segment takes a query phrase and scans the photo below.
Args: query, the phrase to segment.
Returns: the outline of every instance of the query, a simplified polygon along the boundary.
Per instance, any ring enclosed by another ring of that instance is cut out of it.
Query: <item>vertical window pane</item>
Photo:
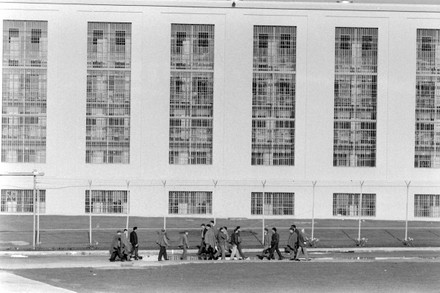
[[[254,26],[254,42],[252,98],[252,152],[251,165],[294,165],[295,127],[295,97],[296,43],[296,27],[266,26]]]
[[[130,122],[131,92],[131,23],[99,23],[89,22],[88,27],[87,91],[86,128],[86,163],[128,164],[130,160]]]
[[[417,61],[416,84],[416,105],[415,114],[416,118],[415,133],[415,149],[414,166],[417,168],[440,168],[440,62],[439,57],[436,53],[440,47],[440,40],[439,36],[440,30],[436,29],[417,29]]]
[[[171,41],[171,69],[170,92],[170,120],[169,143],[169,164],[188,164],[197,165],[212,164],[213,117],[214,81],[213,67],[214,63],[214,25],[209,25],[172,24]]]
[[[334,193],[333,196],[333,216],[359,216],[359,200],[360,194],[358,193],[355,194],[351,193]],[[376,194],[371,194],[366,193],[362,195],[362,216],[372,216],[372,217],[376,215]]]
[[[34,204],[34,190],[23,190],[1,189],[1,204],[0,211],[6,213],[29,213],[33,212]],[[39,208],[39,213],[46,213],[46,190],[37,190],[36,197],[38,200],[37,204]]]
[[[334,141],[333,166],[376,167],[376,150],[377,96],[377,58],[378,28],[336,28],[335,53],[334,112]]]
[[[2,80],[3,84],[2,99],[2,124],[1,161],[11,163],[46,163],[46,123],[47,93],[47,21],[27,21],[5,20],[3,24],[3,69]]]

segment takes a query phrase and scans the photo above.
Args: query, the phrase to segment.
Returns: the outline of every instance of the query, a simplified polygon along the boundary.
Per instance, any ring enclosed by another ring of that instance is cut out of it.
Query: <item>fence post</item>
[[[360,192],[359,207],[358,216],[359,214],[359,219],[358,236],[358,240],[360,244],[361,236],[361,227],[362,209],[362,204],[363,190],[363,186],[365,181],[360,181]]]
[[[261,182],[262,184],[263,189],[262,200],[262,242],[264,246],[264,238],[265,220],[265,190],[266,180],[265,180]]]
[[[312,197],[312,228],[311,235],[312,241],[314,238],[314,219],[315,219],[314,215],[315,201],[315,189],[317,182],[318,181],[312,181],[313,188]]]
[[[89,244],[91,247],[92,243],[92,180],[90,180],[88,181],[89,185]]]
[[[409,201],[409,189],[411,182],[412,181],[405,181],[406,187],[406,212],[405,229],[405,241],[409,240],[408,239],[408,219]]]
[[[167,211],[168,200],[167,202],[166,186],[166,180],[161,180],[164,190],[164,196],[166,204],[166,209]],[[163,229],[166,229],[166,214],[167,214],[165,211],[164,216],[163,225]]]
[[[126,224],[126,228],[128,231],[129,225],[130,208],[130,192],[129,188],[130,182],[129,180],[126,181],[127,193],[127,209]]]

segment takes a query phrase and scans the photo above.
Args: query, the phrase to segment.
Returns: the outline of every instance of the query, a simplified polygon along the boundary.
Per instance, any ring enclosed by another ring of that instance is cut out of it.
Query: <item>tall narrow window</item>
[[[416,83],[415,93],[416,99],[415,118],[415,151],[414,166],[417,168],[440,168],[440,59],[440,55],[439,51],[440,47],[440,30],[436,29],[417,29],[417,60]]]
[[[214,25],[172,24],[171,37],[171,69],[170,92],[170,120],[169,143],[169,164],[203,164],[212,164],[213,112],[213,102],[214,94],[213,90],[214,74]]]
[[[131,23],[94,23],[90,22],[88,26],[87,94],[86,129],[86,163],[128,164],[130,160],[130,129],[131,81]]]
[[[378,28],[336,28],[336,42],[334,97],[334,141],[333,166],[369,167],[376,167],[376,156],[377,92],[377,60]]]
[[[1,161],[9,163],[46,163],[46,123],[47,93],[47,21],[27,21],[5,20],[3,24],[3,69],[2,114]]]
[[[296,57],[296,27],[268,26],[254,26],[254,47],[252,97],[252,150],[251,165],[294,165],[295,121],[295,91]]]

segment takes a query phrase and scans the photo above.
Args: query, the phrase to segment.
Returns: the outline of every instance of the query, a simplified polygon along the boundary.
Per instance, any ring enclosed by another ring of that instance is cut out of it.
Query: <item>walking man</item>
[[[139,260],[138,249],[139,243],[138,245],[137,227],[135,226],[130,234],[130,242],[132,246],[132,248],[131,255],[135,257],[134,258],[135,260]]]
[[[189,248],[188,237],[188,231],[184,231],[180,239],[179,247],[181,247],[183,251],[182,250],[182,254],[180,258],[182,260],[186,260],[187,258],[187,249]]]
[[[207,231],[205,237],[206,251],[208,255],[208,259],[215,259],[214,253],[215,255],[215,249],[217,241],[215,235],[215,233],[211,226],[211,224],[206,225]]]
[[[307,261],[309,261],[312,259],[309,259],[308,254],[307,247],[306,249],[307,241],[305,234],[304,236],[304,231],[305,230],[301,231],[298,229],[296,229],[298,237],[298,242],[297,240],[298,246],[298,253],[297,251],[298,255],[300,251],[301,250],[305,257],[306,262]]]
[[[110,252],[111,257],[109,258],[110,262],[114,262],[118,256],[121,261],[125,261],[121,253],[121,232],[122,231],[118,230],[116,235],[113,237],[109,252]]]
[[[265,257],[269,259],[271,243],[271,239],[269,233],[267,232],[269,232],[267,228],[264,228],[264,232],[263,249],[262,254],[256,256],[261,260],[265,258]]]
[[[157,242],[155,242],[159,245],[160,249],[159,250],[158,261],[162,261],[162,257],[164,257],[164,260],[168,260],[166,249],[169,244],[168,240],[169,240],[167,235],[166,234],[166,230],[164,229],[162,229],[159,233]]]
[[[279,257],[279,261],[280,260],[284,259],[279,249],[279,235],[277,232],[276,226],[272,228],[272,233],[271,246],[269,258],[269,260],[274,259],[274,252],[276,251]]]
[[[296,259],[297,255],[297,244],[298,238],[296,233],[295,232],[295,228],[291,227],[289,230],[290,234],[289,235],[287,246],[290,252],[290,260],[298,260]]]

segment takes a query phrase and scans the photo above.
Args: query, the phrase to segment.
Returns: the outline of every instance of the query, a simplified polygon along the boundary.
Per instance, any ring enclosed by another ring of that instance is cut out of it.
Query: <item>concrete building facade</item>
[[[383,220],[440,220],[440,86],[440,6],[427,2],[375,4],[370,1],[350,3],[275,1],[96,1],[0,1],[2,41],[2,157],[0,168],[2,174],[37,170],[46,174],[36,177],[41,212],[48,214],[75,215],[97,214],[145,216],[210,217],[260,217],[323,218],[357,218],[361,208],[363,218]],[[30,213],[34,211],[32,178],[1,176],[1,214]]]

